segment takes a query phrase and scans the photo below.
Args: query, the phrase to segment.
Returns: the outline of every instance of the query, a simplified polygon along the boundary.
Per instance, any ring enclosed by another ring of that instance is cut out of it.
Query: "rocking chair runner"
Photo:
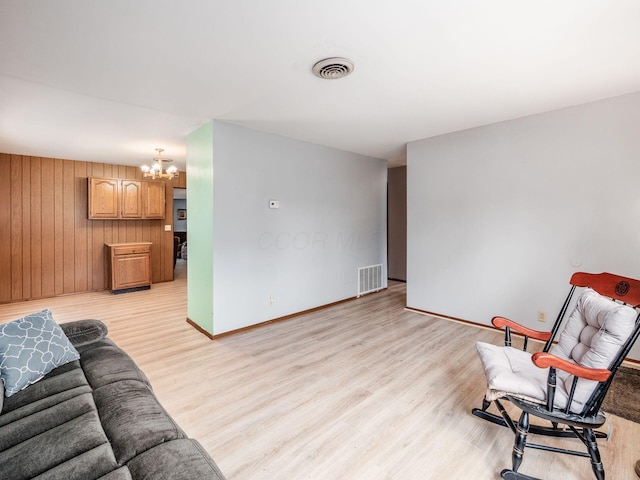
[[[542,332],[527,328],[503,317],[493,317],[492,322],[494,326],[505,329],[505,347],[500,347],[479,342],[476,346],[484,367],[488,385],[481,409],[472,409],[474,415],[511,429],[515,436],[512,457],[512,469],[502,470],[501,477],[505,480],[536,480],[531,477],[518,472],[526,447],[590,458],[594,474],[598,480],[604,480],[605,476],[596,440],[607,435],[593,430],[605,424],[606,418],[599,410],[616,372],[640,334],[640,316],[636,310],[640,305],[640,281],[606,273],[597,274],[575,273],[570,280],[571,289],[550,332]],[[588,452],[563,449],[526,442],[528,433],[581,439]],[[560,331],[576,287],[587,287],[578,300],[561,333]],[[546,342],[543,351],[532,355],[526,351],[529,338]],[[505,400],[511,402],[522,412],[517,423],[513,421],[501,402]],[[511,331],[517,332],[524,336],[523,350],[512,348]],[[552,423],[547,427],[529,424],[530,414]],[[487,411],[492,402],[498,408],[500,416]],[[568,429],[558,427],[565,424]]]

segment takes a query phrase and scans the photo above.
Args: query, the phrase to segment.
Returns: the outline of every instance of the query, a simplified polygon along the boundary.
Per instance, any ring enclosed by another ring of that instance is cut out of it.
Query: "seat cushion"
[[[117,466],[112,450],[101,426],[98,414],[94,407],[87,408],[86,412],[74,417],[73,405],[64,416],[56,417],[64,409],[66,401],[56,407],[48,418],[44,429],[39,429],[38,419],[34,417],[33,422],[24,422],[24,426],[18,425],[11,430],[20,434],[19,442],[0,452],[0,465],[2,465],[2,477],[14,480],[32,479],[42,474],[46,478],[64,478],[68,480],[93,479],[114,470]],[[93,476],[86,476],[87,468],[81,476],[66,475],[73,471],[83,470],[84,459],[89,457],[92,459],[89,470]],[[87,397],[77,397],[67,401],[76,403],[80,400],[92,402],[90,393]],[[68,473],[63,476],[51,475],[56,470]],[[8,426],[2,428],[3,433]],[[59,467],[64,463],[66,467]]]
[[[546,389],[548,370],[536,367],[531,360],[531,354],[512,347],[503,347],[477,341],[476,347],[485,370],[488,390],[486,396],[487,400],[494,400],[509,394],[516,395],[540,403],[546,403]]]
[[[56,368],[38,382],[10,397],[5,399],[5,404],[0,417],[0,428],[10,423],[29,416],[79,395],[92,392],[78,361]]]

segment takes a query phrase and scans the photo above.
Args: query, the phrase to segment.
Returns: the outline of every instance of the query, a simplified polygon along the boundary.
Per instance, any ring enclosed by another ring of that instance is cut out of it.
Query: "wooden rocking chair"
[[[537,480],[518,472],[526,447],[590,458],[593,471],[598,480],[604,480],[605,475],[598,448],[597,439],[608,435],[593,430],[602,426],[606,420],[600,409],[613,377],[640,334],[640,316],[637,311],[640,304],[640,281],[607,273],[595,274],[575,273],[570,280],[571,288],[550,333],[532,330],[503,317],[493,317],[492,322],[495,327],[505,328],[505,347],[478,342],[476,346],[485,370],[488,386],[481,408],[471,410],[474,415],[500,425],[509,427],[515,436],[512,457],[512,469],[502,470],[501,477],[505,480]],[[578,438],[586,447],[587,451],[577,451],[530,443],[526,440],[529,433],[534,434]],[[542,352],[531,354],[526,351],[529,337],[546,343]],[[502,401],[509,401],[521,411],[519,422],[514,422],[503,405]],[[570,303],[577,287],[586,287],[568,319],[564,321]],[[517,332],[524,336],[523,350],[512,347],[511,331]],[[551,426],[530,425],[530,415],[549,421]],[[500,416],[487,411],[492,402],[498,409]]]

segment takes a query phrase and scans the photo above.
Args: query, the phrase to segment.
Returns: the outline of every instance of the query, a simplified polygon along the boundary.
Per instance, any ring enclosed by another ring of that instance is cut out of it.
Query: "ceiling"
[[[0,152],[135,165],[151,160],[158,146],[184,170],[187,134],[211,118],[285,136],[389,160],[392,166],[404,163],[406,142],[640,90],[640,3],[636,0],[483,0],[308,0],[106,0],[0,0]],[[342,80],[321,80],[310,72],[314,62],[329,56],[344,56],[356,63],[354,73]]]

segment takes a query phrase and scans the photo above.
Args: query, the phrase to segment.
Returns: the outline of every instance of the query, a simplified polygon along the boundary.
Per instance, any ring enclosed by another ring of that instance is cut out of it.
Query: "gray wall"
[[[214,220],[214,333],[218,334],[352,297],[357,294],[357,268],[382,263],[386,271],[386,192],[387,170],[385,161],[260,132],[221,122],[213,122],[214,187],[213,192]],[[269,209],[269,200],[279,200],[280,209]]]
[[[407,203],[406,199],[407,189],[407,167],[396,167],[388,170],[388,277],[392,279],[406,281],[407,228]]]
[[[570,275],[576,271],[598,272],[606,271],[640,279],[640,257],[637,252],[640,241],[640,195],[638,185],[640,174],[640,93],[610,99],[410,143],[408,147],[408,305],[415,308],[487,324],[494,315],[508,316],[533,328],[543,329],[547,326],[537,321],[538,310],[549,312],[549,325],[566,292]],[[636,345],[632,357],[640,359],[640,346]]]

